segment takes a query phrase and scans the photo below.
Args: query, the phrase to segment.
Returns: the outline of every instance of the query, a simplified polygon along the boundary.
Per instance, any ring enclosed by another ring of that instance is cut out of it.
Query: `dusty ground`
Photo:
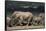
[[[13,31],[20,30],[24,30],[27,29],[25,30],[30,29],[40,29],[45,27],[43,26],[18,26],[14,27],[7,27],[7,31]]]

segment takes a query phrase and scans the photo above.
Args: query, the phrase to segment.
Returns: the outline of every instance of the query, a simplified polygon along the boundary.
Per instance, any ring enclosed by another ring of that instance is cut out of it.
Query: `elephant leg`
[[[11,27],[13,26],[13,21],[10,21],[8,26]]]
[[[27,21],[22,21],[22,24],[23,26],[27,25]]]
[[[28,25],[31,25],[30,19],[31,20],[29,17],[28,21]]]
[[[19,25],[22,25],[22,20],[19,20]]]
[[[38,25],[41,25],[41,21],[38,21]]]

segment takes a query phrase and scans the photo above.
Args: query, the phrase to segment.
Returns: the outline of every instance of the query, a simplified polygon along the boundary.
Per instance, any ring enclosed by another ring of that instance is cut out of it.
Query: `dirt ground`
[[[44,29],[45,26],[18,26],[14,27],[7,27],[7,31],[11,31],[22,30],[33,29]]]

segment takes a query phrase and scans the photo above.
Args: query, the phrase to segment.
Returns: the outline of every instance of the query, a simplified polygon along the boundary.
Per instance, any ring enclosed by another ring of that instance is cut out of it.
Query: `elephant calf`
[[[34,16],[33,19],[33,24],[36,25],[41,25],[42,24],[42,20],[43,20],[42,16]]]

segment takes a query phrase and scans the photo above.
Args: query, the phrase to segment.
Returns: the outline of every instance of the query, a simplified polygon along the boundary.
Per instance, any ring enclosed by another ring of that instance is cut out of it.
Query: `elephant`
[[[6,25],[8,26],[11,19],[8,15],[6,18]]]
[[[16,12],[16,11],[12,14],[11,18],[12,18],[10,22],[13,26],[14,23],[16,27],[17,24],[23,25],[24,24],[29,24],[29,23],[31,20],[33,16],[33,14],[29,12]]]
[[[42,20],[43,20],[42,16],[34,16],[33,19],[33,25],[41,25],[42,24]]]

